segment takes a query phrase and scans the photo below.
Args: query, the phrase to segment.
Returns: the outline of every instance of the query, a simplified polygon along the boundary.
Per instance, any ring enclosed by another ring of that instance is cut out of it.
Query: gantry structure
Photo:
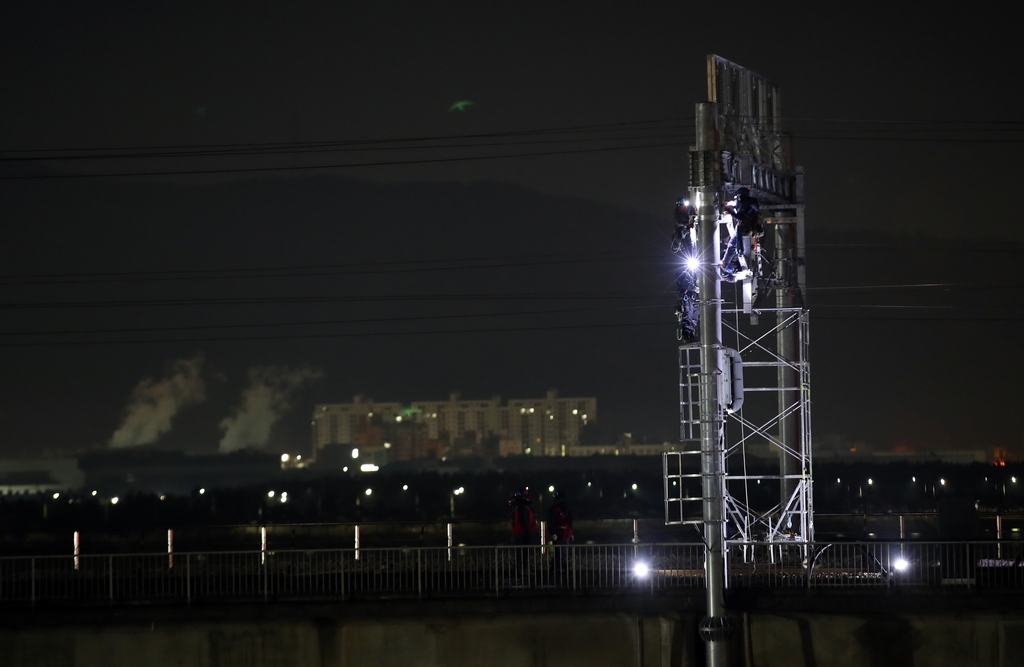
[[[814,537],[812,483],[809,323],[806,294],[803,171],[793,164],[789,141],[783,132],[779,87],[755,73],[715,55],[708,57],[708,102],[697,105],[697,145],[690,148],[690,200],[696,208],[700,256],[698,283],[700,321],[698,341],[679,347],[680,450],[663,455],[666,523],[704,525],[704,540],[715,539],[707,533],[721,530],[722,547],[733,542],[745,559],[775,550],[754,551],[751,543],[811,543]],[[746,240],[744,252],[750,275],[734,283],[723,282],[719,269],[731,219],[722,208],[744,186],[759,200],[764,233]]]

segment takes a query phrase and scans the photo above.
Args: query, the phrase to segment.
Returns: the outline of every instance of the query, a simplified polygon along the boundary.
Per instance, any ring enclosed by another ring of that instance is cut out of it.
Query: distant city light
[[[588,482],[587,485],[589,487],[593,486],[592,485],[592,482]]]
[[[946,484],[946,480],[944,479],[940,479],[940,485],[944,485]]]
[[[548,487],[548,491],[553,493],[555,489],[556,488],[552,485]]]
[[[199,494],[201,495],[205,494],[205,488],[200,488],[199,490]],[[94,494],[95,496],[95,491]]]
[[[302,457],[301,455],[296,455],[296,461],[301,461]]]
[[[841,478],[837,478],[837,483],[841,483]]]
[[[348,467],[346,466],[344,467],[343,468],[343,472],[348,472]]]
[[[359,456],[359,450],[358,448],[354,448],[351,453],[351,457],[356,460]]]
[[[162,501],[166,499],[166,496],[164,495],[160,495],[159,498]]]
[[[119,502],[119,498],[117,497],[112,497],[110,501],[112,505],[113,504],[115,505]]]
[[[94,489],[91,493],[91,496],[96,497],[98,492],[95,490]]]
[[[391,447],[391,443],[389,442],[385,442],[382,446],[386,449],[390,449]]]
[[[363,472],[375,472],[379,470],[379,468],[377,465],[370,463],[366,464],[362,464],[359,469]]]
[[[638,489],[638,486],[635,482],[631,487],[634,491]]]
[[[647,564],[642,562],[637,562],[634,566],[633,570],[635,575],[639,578],[646,578],[649,573],[649,568]]]
[[[271,490],[269,490],[267,495],[269,498],[273,498],[275,495],[275,491]]]
[[[368,496],[372,495],[372,490],[371,488],[367,488],[365,491],[365,495]]]
[[[531,414],[533,414],[535,411],[535,409],[531,407],[528,412]]]
[[[1011,481],[1012,483],[1016,483],[1017,480],[1016,477],[1011,477]],[[94,494],[95,496],[95,491]]]
[[[573,415],[577,415],[578,414],[578,410],[577,409],[573,409],[572,412]]]
[[[397,423],[401,423],[402,421],[402,417],[403,416],[400,415],[396,416],[395,420]]]
[[[282,463],[287,462],[288,462],[290,458],[289,454],[285,453],[281,454],[280,459]]]
[[[57,499],[58,499],[60,495],[59,492],[56,492],[52,494],[52,498],[56,500]]]
[[[870,477],[867,481],[868,485],[873,485],[873,481]]]
[[[587,420],[588,417],[587,414],[584,414],[580,417],[584,420]]]
[[[527,454],[531,454],[532,450],[532,448],[528,447],[525,449],[525,453]]]
[[[916,482],[916,476],[912,476],[912,482]]]
[[[894,569],[900,572],[904,572],[908,569],[909,565],[908,561],[903,558],[898,558],[893,565]]]
[[[403,485],[402,488],[403,491],[407,491],[409,487],[407,486],[409,485]]]

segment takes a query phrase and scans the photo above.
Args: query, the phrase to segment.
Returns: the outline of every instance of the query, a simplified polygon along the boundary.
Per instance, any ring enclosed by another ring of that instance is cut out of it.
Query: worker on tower
[[[675,228],[671,244],[671,251],[681,256],[682,266],[676,282],[678,299],[675,311],[677,319],[677,338],[688,343],[693,341],[697,338],[698,315],[697,270],[699,263],[695,229],[696,211],[686,198],[681,197],[677,200],[674,212]]]
[[[735,197],[725,205],[725,211],[732,219],[732,234],[722,261],[721,272],[723,279],[732,282],[748,277],[750,273],[744,257],[750,253],[750,247],[764,231],[760,221],[759,201],[750,194],[750,190],[744,186],[737,190]]]

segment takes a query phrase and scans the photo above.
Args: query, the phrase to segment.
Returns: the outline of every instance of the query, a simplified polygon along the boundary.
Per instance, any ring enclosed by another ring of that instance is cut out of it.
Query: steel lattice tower
[[[708,57],[708,103],[698,106],[698,145],[690,150],[690,196],[698,211],[698,232],[702,238],[700,284],[701,322],[699,342],[679,347],[681,451],[664,454],[664,488],[666,523],[705,525],[705,541],[717,521],[723,534],[723,550],[731,543],[743,558],[754,558],[757,552],[747,543],[810,543],[814,536],[813,517],[809,356],[809,317],[805,298],[803,170],[793,166],[786,136],[782,133],[779,88],[763,77],[714,55]],[[725,233],[721,206],[740,187],[747,187],[760,202],[764,234],[746,254],[753,275],[739,282],[722,284],[714,270],[720,261]],[[742,393],[731,377],[733,369],[742,370]],[[740,356],[742,367],[732,361]]]

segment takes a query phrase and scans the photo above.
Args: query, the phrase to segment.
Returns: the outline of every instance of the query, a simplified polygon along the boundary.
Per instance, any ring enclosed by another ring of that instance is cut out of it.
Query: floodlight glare
[[[642,562],[638,562],[633,566],[634,573],[637,578],[646,578],[649,573],[649,568],[647,564]]]
[[[900,572],[904,572],[908,569],[909,565],[908,561],[903,558],[898,558],[893,565],[894,569]]]

